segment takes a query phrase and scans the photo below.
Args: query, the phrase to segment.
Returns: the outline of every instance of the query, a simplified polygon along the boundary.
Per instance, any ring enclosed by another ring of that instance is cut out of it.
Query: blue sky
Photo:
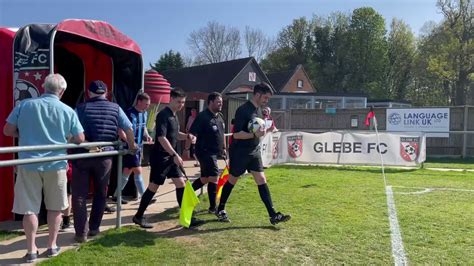
[[[19,27],[31,23],[56,23],[67,18],[76,18],[102,20],[111,24],[136,41],[142,49],[145,67],[151,62],[155,62],[161,54],[171,49],[190,55],[186,41],[190,33],[206,25],[208,21],[214,20],[222,24],[244,29],[246,25],[263,30],[268,36],[275,37],[284,26],[291,24],[293,19],[303,16],[310,18],[315,14],[325,16],[335,11],[350,12],[357,7],[368,6],[372,7],[386,19],[387,26],[393,17],[406,21],[417,35],[425,22],[432,21],[438,22],[443,18],[436,7],[436,0],[371,0],[367,1],[357,0],[273,0],[204,0],[200,1],[194,0],[127,0],[94,0],[71,1],[65,0],[0,0],[0,27]]]

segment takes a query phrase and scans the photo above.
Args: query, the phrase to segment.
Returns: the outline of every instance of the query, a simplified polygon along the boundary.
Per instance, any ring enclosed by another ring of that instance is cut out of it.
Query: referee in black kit
[[[183,160],[176,151],[178,140],[188,140],[194,143],[195,139],[194,136],[180,132],[178,117],[176,116],[176,112],[180,111],[184,106],[186,100],[186,96],[183,90],[176,88],[170,92],[171,100],[169,105],[159,112],[156,118],[156,125],[155,142],[150,154],[150,164],[151,168],[149,185],[142,197],[137,212],[133,218],[133,222],[143,228],[152,228],[153,226],[147,223],[143,215],[152,200],[160,185],[164,185],[165,179],[170,177],[176,188],[176,195],[179,206],[181,206],[185,184],[185,180],[182,173],[179,168],[183,166]],[[203,223],[203,221],[198,220],[193,217],[191,221],[191,226],[196,226]]]
[[[219,171],[217,161],[220,158],[226,158],[226,146],[224,134],[225,130],[225,125],[223,117],[221,113],[223,102],[222,95],[217,92],[213,92],[208,97],[208,107],[205,111],[200,112],[193,123],[189,132],[197,138],[195,149],[195,153],[199,161],[201,174],[201,177],[195,180],[192,185],[195,191],[207,183],[208,185],[208,193],[210,205],[208,212],[211,213],[216,213],[216,200],[218,177]],[[186,142],[185,154],[189,157],[190,140]]]
[[[266,128],[261,128],[255,133],[250,133],[248,129],[248,125],[251,120],[258,116],[258,109],[266,106],[272,94],[270,86],[266,83],[261,83],[254,86],[253,95],[252,99],[239,107],[236,112],[233,139],[229,149],[230,169],[230,175],[228,181],[224,184],[220,201],[216,214],[220,222],[231,222],[225,209],[225,205],[233,188],[237,182],[239,177],[244,174],[247,169],[252,175],[257,185],[260,196],[268,212],[270,219],[270,223],[274,225],[283,222],[290,220],[291,216],[283,214],[274,210],[271,196],[263,169],[260,147],[260,138],[266,134]]]

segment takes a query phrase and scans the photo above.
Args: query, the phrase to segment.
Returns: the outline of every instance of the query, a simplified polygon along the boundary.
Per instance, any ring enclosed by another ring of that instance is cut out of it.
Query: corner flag
[[[220,199],[222,191],[222,189],[224,185],[227,181],[229,177],[229,171],[228,166],[226,166],[223,171],[221,175],[218,180],[217,189],[217,198]]]
[[[189,180],[186,181],[186,182],[182,200],[180,211],[180,224],[184,227],[189,228],[194,208],[199,202],[199,200],[195,193]]]
[[[373,109],[373,105],[372,107],[371,105],[370,110],[366,117],[365,121],[365,125],[368,127],[372,126],[371,125],[371,119],[374,118],[375,118],[375,114]]]

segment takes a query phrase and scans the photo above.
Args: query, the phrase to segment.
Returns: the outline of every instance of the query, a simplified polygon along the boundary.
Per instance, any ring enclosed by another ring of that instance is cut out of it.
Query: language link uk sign
[[[387,109],[386,121],[387,131],[408,132],[426,132],[426,137],[449,137],[450,113],[449,108],[425,108],[421,109]]]

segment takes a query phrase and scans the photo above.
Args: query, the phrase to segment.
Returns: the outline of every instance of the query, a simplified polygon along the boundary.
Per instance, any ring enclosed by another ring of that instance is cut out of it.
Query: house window
[[[303,81],[304,80],[297,80],[297,88],[303,88],[303,83],[304,85]]]
[[[254,72],[249,72],[249,81],[255,82],[256,80],[256,73]]]

